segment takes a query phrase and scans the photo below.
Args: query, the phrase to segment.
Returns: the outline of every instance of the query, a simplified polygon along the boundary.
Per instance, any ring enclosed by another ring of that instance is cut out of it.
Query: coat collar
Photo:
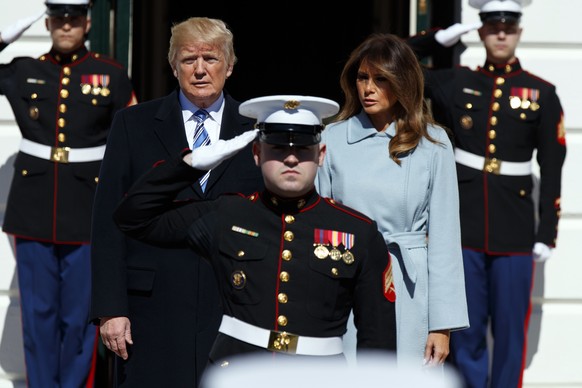
[[[514,59],[516,60],[510,63],[500,64],[494,64],[488,61],[485,62],[484,66],[479,69],[486,73],[496,76],[505,76],[513,74],[521,71],[522,69],[521,65],[518,59]]]
[[[56,63],[62,66],[68,65],[85,58],[89,52],[87,48],[83,45],[76,50],[70,53],[65,54],[61,53],[53,48],[52,47],[48,54],[51,59]]]
[[[357,115],[353,116],[347,120],[347,140],[348,144],[351,144],[359,142],[367,138],[375,136],[387,136],[391,138],[395,136],[396,126],[394,121],[384,133],[378,132],[374,127],[365,111],[361,110]]]
[[[268,190],[264,190],[261,194],[261,199],[266,206],[274,211],[278,214],[295,214],[307,210],[319,202],[320,198],[315,189],[310,191],[310,192],[303,196],[294,198],[281,198]]]

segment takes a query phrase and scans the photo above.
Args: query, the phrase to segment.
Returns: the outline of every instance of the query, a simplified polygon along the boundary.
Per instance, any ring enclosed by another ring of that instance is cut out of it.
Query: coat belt
[[[486,158],[482,156],[476,155],[458,148],[455,148],[455,158],[456,162],[471,168],[498,175],[521,176],[531,175],[532,171],[532,165],[531,161],[523,162],[511,162],[505,161],[495,158]]]
[[[409,249],[414,248],[427,248],[427,237],[425,231],[421,231],[417,232],[404,232],[391,234],[386,232],[382,234],[389,248],[396,246],[400,251],[405,269],[411,281],[415,283],[417,279],[417,271],[413,261],[409,253]]]
[[[20,144],[20,152],[28,154],[43,159],[59,163],[73,163],[98,161],[102,160],[105,152],[106,145],[94,147],[82,148],[58,147],[53,147],[28,140],[23,138]]]
[[[227,315],[223,315],[222,321],[219,330],[222,333],[244,342],[272,351],[284,353],[304,355],[325,356],[341,354],[343,351],[343,343],[341,337],[329,337],[325,338],[301,336],[282,331],[272,331],[256,326],[250,324]]]

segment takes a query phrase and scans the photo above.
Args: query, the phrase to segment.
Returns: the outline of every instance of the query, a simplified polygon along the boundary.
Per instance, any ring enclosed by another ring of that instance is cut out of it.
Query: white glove
[[[545,244],[540,242],[536,242],[534,245],[533,252],[533,257],[534,261],[539,263],[544,262],[550,258],[552,252],[550,248]]]
[[[482,26],[482,22],[480,21],[472,24],[466,24],[456,23],[449,27],[445,29],[437,31],[435,35],[435,39],[443,46],[447,47],[451,47],[459,41],[461,36],[471,31],[478,29]]]
[[[191,164],[192,167],[200,170],[210,170],[218,166],[223,161],[231,157],[255,139],[259,129],[253,129],[231,139],[227,140],[222,139],[215,143],[205,146],[199,147],[193,150],[191,154],[192,159]]]
[[[38,13],[32,16],[27,17],[19,20],[15,23],[7,27],[0,32],[0,38],[3,43],[9,44],[15,41],[35,22],[41,18],[45,15],[46,10],[43,10],[42,13]]]

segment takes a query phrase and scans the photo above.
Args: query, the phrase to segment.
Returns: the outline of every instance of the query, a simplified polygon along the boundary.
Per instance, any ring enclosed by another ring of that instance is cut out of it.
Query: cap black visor
[[[283,124],[282,124],[261,123],[257,126],[260,130],[259,140],[269,144],[287,146],[308,146],[318,144],[321,139],[321,130],[324,129],[322,125]]]
[[[518,12],[502,11],[496,11],[494,12],[483,12],[479,14],[480,18],[483,23],[499,23],[497,22],[512,24],[518,23],[522,14]]]
[[[88,12],[88,5],[61,4],[56,5],[47,5],[47,15],[55,17],[65,17],[86,16]]]

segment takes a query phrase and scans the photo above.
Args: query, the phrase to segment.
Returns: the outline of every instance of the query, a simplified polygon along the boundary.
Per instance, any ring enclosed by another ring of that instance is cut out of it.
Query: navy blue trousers
[[[90,303],[90,275],[90,245],[74,245],[54,244],[16,238],[16,256],[22,316],[23,334],[27,379],[29,388],[72,388],[92,386],[92,381],[88,381],[96,351],[97,327],[88,322]]]
[[[521,387],[526,354],[527,329],[531,312],[531,294],[534,265],[532,255],[499,256],[463,249],[464,269],[470,328],[451,333],[451,360],[462,375],[468,388],[510,388]],[[492,362],[489,366],[489,353],[487,336],[489,323],[493,340]]]

